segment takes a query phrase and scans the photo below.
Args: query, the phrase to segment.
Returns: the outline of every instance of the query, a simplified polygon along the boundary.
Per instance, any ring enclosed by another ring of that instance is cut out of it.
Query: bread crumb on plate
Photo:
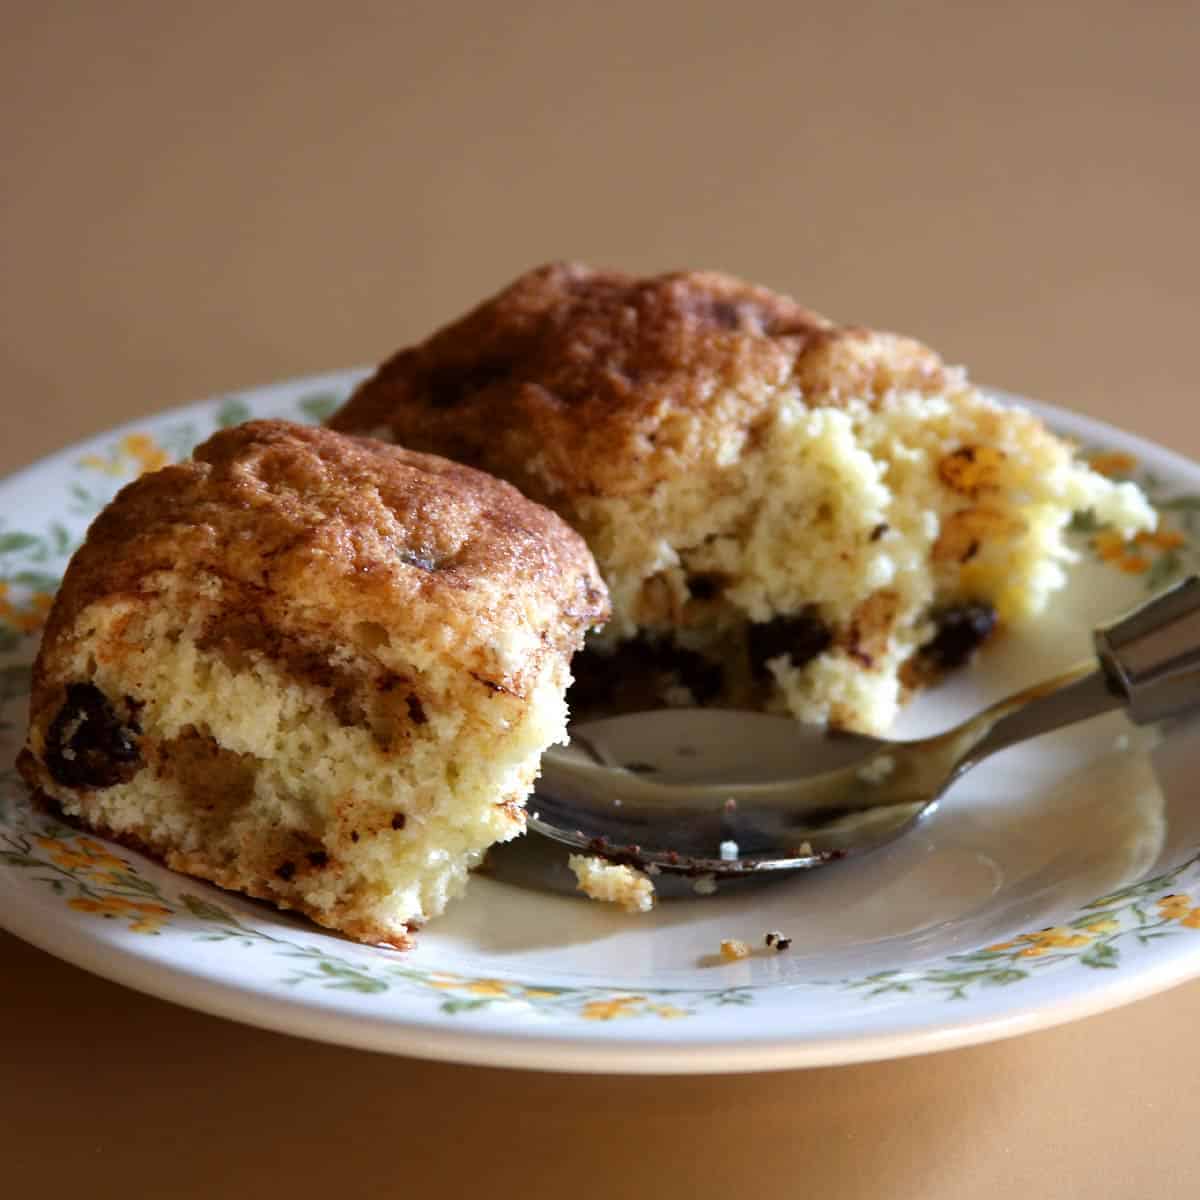
[[[573,854],[568,858],[568,865],[576,877],[579,890],[591,899],[619,905],[623,911],[631,913],[647,912],[653,909],[656,899],[654,883],[644,873],[626,865],[615,864],[596,856]]]

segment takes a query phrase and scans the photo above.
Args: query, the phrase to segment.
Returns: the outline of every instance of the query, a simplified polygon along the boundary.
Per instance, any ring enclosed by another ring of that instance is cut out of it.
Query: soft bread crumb
[[[615,864],[595,856],[571,855],[567,863],[578,880],[578,889],[593,900],[617,904],[627,913],[650,912],[656,903],[655,885],[644,873],[628,866]]]
[[[895,768],[895,762],[892,756],[884,754],[877,756],[860,768],[857,773],[858,778],[864,782],[871,783],[881,783],[892,774]]]

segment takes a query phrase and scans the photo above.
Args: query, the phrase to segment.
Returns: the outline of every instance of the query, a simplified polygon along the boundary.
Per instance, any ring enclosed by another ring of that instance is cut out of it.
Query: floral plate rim
[[[178,962],[166,963],[126,930],[95,921],[94,915],[160,920],[151,901],[111,900],[127,908],[104,911],[104,902],[70,912],[67,920],[47,920],[41,904],[25,903],[10,879],[3,889],[16,902],[0,913],[0,925],[34,945],[118,983],[219,1016],[323,1041],[460,1062],[566,1070],[641,1072],[747,1071],[862,1061],[944,1049],[1027,1032],[1119,1006],[1200,974],[1200,935],[1171,950],[1163,945],[1117,972],[1105,958],[1115,940],[1133,933],[1144,946],[1155,936],[1142,915],[1135,926],[1102,929],[1108,915],[1081,912],[1072,923],[953,958],[1050,956],[1037,966],[1067,965],[1071,976],[1087,980],[1048,1000],[1043,986],[1021,992],[1024,1003],[976,1004],[952,1019],[920,1019],[876,1031],[858,1029],[838,1038],[819,1030],[805,1035],[726,1019],[672,1002],[671,996],[707,994],[739,1010],[755,998],[730,992],[772,992],[772,986],[707,990],[648,987],[636,996],[627,988],[546,989],[516,981],[427,976],[421,983],[455,992],[440,1008],[420,1007],[400,1014],[346,1007],[337,988],[374,992],[369,975],[327,952],[315,966],[318,985],[302,992],[233,977]],[[129,447],[143,468],[157,463],[158,447],[137,442],[139,428],[192,421],[226,423],[252,414],[247,403],[299,405],[304,395],[327,397],[346,391],[364,372],[352,369],[294,379],[200,402],[124,423],[46,457],[0,481],[0,489],[27,484],[39,475],[91,458],[93,467],[107,470],[96,449],[109,443]],[[1090,418],[989,388],[998,399],[1026,405],[1072,437],[1153,463],[1167,474],[1197,478],[1197,466],[1169,449]],[[933,962],[927,970],[885,971],[858,979],[829,981],[869,997],[913,990],[912,984],[933,984],[965,999],[965,992]],[[1200,925],[1200,902],[1167,893],[1168,880],[1159,887],[1159,925],[1172,921]],[[616,1022],[615,1017],[702,1016],[694,1022]],[[571,1013],[553,997],[573,990],[581,993]],[[1197,867],[1195,855],[1171,869],[1172,880]],[[513,1021],[511,1004],[522,989],[523,1020]],[[1148,564],[1116,555],[1117,566],[1144,570]],[[1176,899],[1188,902],[1167,917],[1161,906]],[[1004,975],[1006,968],[989,967],[973,975]],[[1163,876],[1123,891],[1163,882]]]
[[[1032,1002],[984,1019],[968,1015],[930,1027],[867,1035],[789,1037],[774,1031],[721,1040],[644,1039],[621,1035],[613,1026],[572,1027],[570,1033],[550,1034],[538,1027],[470,1028],[433,1017],[396,1017],[348,1014],[333,1004],[215,980],[201,972],[175,967],[165,970],[133,953],[105,955],[106,943],[74,926],[50,929],[37,920],[14,920],[6,913],[3,924],[9,932],[45,952],[107,980],[184,1007],[265,1030],[347,1047],[460,1064],[544,1071],[631,1075],[747,1073],[845,1065],[915,1056],[992,1042],[1048,1029],[1117,1009],[1189,981],[1200,975],[1195,956],[1174,956],[1149,968],[1073,994],[1053,1004]]]

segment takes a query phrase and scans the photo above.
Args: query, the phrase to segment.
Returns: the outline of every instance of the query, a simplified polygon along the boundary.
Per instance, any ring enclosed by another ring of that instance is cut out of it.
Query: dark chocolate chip
[[[756,678],[763,679],[769,676],[768,661],[786,655],[794,667],[802,667],[830,648],[833,642],[832,631],[811,609],[794,616],[780,616],[769,621],[749,625],[747,643],[751,669]]]
[[[723,589],[726,581],[723,576],[713,573],[690,575],[687,580],[687,587],[692,598],[699,601],[709,601],[717,597]]]
[[[428,717],[421,701],[416,695],[410,693],[407,697],[406,701],[410,719],[414,725],[422,726],[428,723]]]
[[[662,707],[665,693],[672,686],[686,686],[696,704],[708,704],[721,693],[724,683],[723,667],[699,653],[679,647],[666,640],[638,637],[623,643],[610,653],[587,649],[575,656],[571,667],[576,680],[567,696],[574,714],[601,711],[635,711]]]
[[[405,813],[395,813],[391,819],[391,828],[397,831],[402,830],[406,827],[407,819]]]
[[[681,683],[690,691],[695,702],[701,706],[712,701],[722,692],[724,674],[721,665],[708,659],[700,653],[673,646],[666,649],[666,665],[676,673]]]
[[[295,863],[289,860],[281,864],[277,869],[275,873],[280,879],[286,882],[291,880],[294,876],[296,871]]]
[[[104,789],[130,780],[143,765],[137,740],[142,730],[134,717],[123,723],[105,694],[91,683],[72,683],[66,688],[66,700],[48,729],[45,758],[47,767],[54,780],[65,787],[87,789]]]
[[[870,542],[876,542],[888,532],[890,526],[886,523],[880,523],[873,528],[870,534]]]
[[[932,614],[937,631],[933,639],[920,649],[921,657],[940,671],[951,670],[965,665],[974,653],[991,635],[997,624],[996,610],[990,605],[982,603],[970,603],[947,608]]]
[[[328,854],[323,851],[308,852],[306,856],[309,862],[313,867],[322,868],[328,864]]]
[[[568,701],[574,718],[586,712],[647,709],[655,707],[661,702],[656,689],[652,662],[634,652],[634,642],[629,642],[608,653],[588,647],[574,656],[570,667],[574,680],[568,693]]]

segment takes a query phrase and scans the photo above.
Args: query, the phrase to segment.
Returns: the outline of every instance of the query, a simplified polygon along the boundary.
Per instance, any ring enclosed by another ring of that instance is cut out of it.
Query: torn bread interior
[[[1126,537],[1154,526],[1155,513],[1135,486],[1096,473],[1034,414],[993,401],[928,347],[904,336],[835,324],[779,294],[709,271],[643,277],[556,263],[529,273],[464,317],[387,361],[330,420],[334,428],[388,439],[481,466],[555,509],[586,537],[612,594],[613,618],[578,661],[570,702],[575,716],[684,704],[761,708],[850,729],[879,733],[891,725],[905,696],[967,661],[1000,627],[1017,627],[1042,613],[1074,557],[1064,534],[1074,512],[1088,510]]]

